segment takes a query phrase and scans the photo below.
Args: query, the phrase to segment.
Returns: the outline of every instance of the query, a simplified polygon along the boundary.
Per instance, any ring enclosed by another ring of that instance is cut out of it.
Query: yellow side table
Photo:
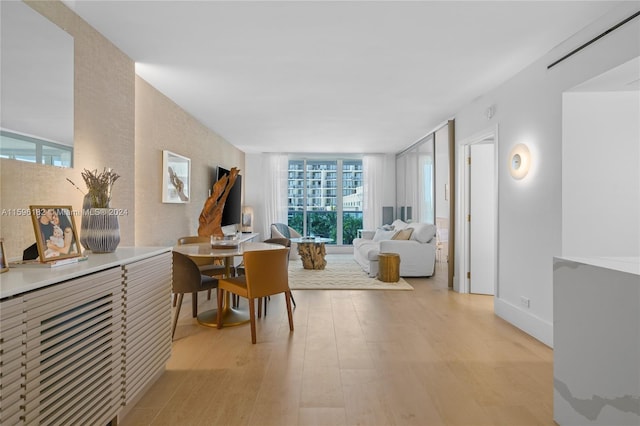
[[[378,257],[379,259],[379,269],[377,278],[381,281],[386,282],[398,282],[400,277],[399,274],[400,258],[399,254],[395,253],[380,253]]]

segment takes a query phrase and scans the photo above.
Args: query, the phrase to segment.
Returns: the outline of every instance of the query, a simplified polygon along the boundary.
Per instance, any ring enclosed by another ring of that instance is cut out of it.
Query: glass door
[[[345,245],[350,245],[357,235],[357,231],[362,228],[363,185],[362,176],[362,159],[306,159],[306,160],[289,160],[288,183],[288,224],[303,235],[329,238],[334,241],[330,244]]]
[[[337,161],[317,160],[306,160],[305,174],[306,178],[305,184],[306,194],[305,213],[306,219],[304,229],[305,235],[329,238],[333,239],[335,244],[337,233],[337,205],[336,194],[338,176],[337,171]]]

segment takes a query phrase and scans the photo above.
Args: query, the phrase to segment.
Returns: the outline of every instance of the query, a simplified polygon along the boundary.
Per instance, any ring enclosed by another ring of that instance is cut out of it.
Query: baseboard
[[[553,324],[525,311],[514,305],[496,297],[494,299],[494,310],[495,314],[553,349]]]

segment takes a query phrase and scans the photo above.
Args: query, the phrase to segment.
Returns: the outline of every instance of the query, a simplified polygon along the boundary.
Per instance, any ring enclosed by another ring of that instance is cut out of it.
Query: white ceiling
[[[245,152],[293,152],[338,153],[397,152],[409,146],[455,114],[463,106],[496,87],[615,6],[617,2],[432,1],[336,1],[256,1],[64,1],[71,8],[134,60],[139,75],[208,127]]]

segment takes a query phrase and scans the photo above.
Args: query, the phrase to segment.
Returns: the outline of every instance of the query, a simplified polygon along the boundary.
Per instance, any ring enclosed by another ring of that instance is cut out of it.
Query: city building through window
[[[289,160],[288,175],[288,224],[303,235],[332,238],[332,244],[343,245],[349,245],[357,235],[357,231],[362,228],[363,184],[362,175],[362,160],[358,159],[305,160],[294,160]]]

